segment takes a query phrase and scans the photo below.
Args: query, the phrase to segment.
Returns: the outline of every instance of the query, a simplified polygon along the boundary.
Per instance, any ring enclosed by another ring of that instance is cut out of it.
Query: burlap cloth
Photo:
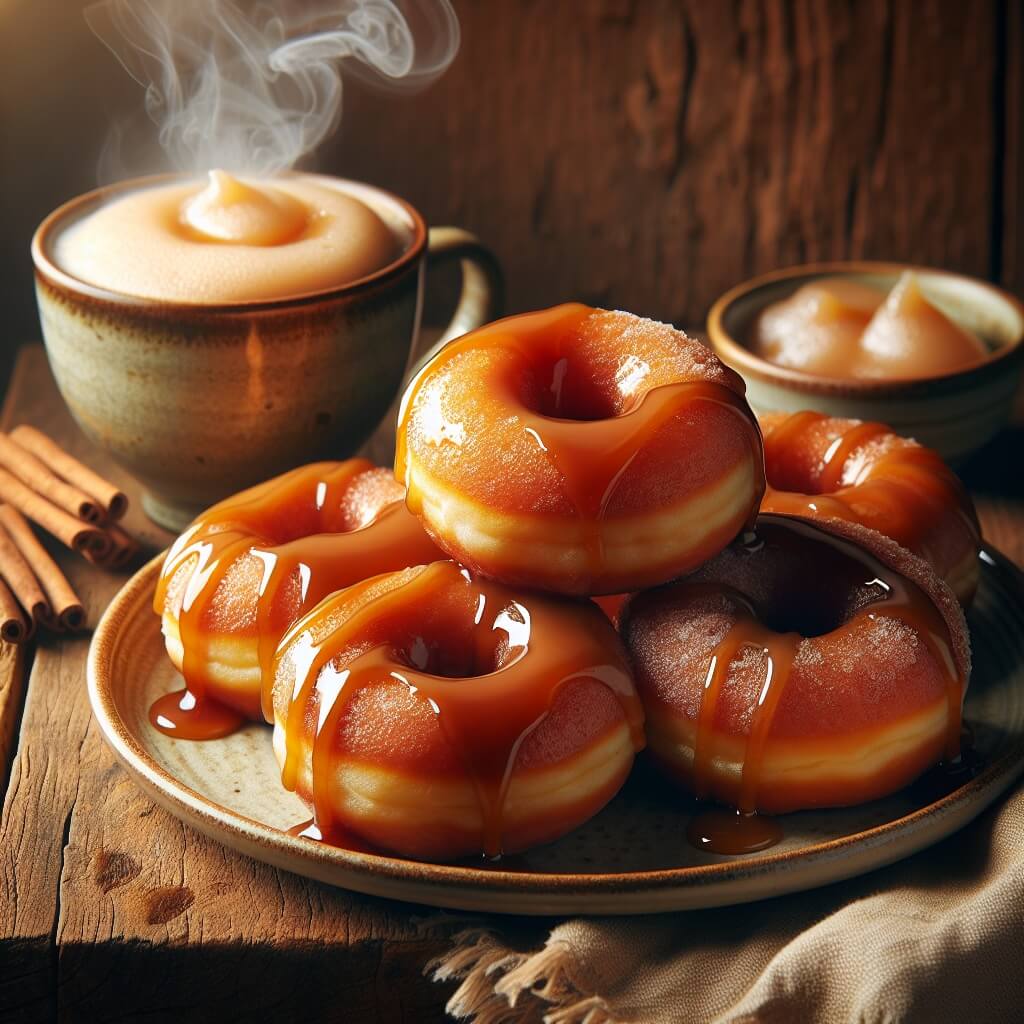
[[[457,979],[462,982],[447,1006],[450,1014],[483,1024],[542,1021],[563,1024],[694,1022],[995,1022],[1024,1020],[1024,787],[956,835],[900,864],[819,890],[736,907],[644,917],[579,919],[562,922],[488,919],[487,925],[458,933],[449,954],[428,967],[438,980]]]

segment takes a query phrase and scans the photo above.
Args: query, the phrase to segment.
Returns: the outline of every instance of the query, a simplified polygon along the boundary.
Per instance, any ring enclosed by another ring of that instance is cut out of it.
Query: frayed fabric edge
[[[513,952],[499,942],[494,933],[486,929],[469,929],[454,936],[451,952],[430,962],[424,970],[436,981],[459,980],[461,984],[446,1005],[447,1014],[457,1018],[469,1019],[475,1024],[528,1024],[539,1021],[549,1024],[618,1024],[602,997],[581,993],[571,978],[572,954],[568,944],[555,940],[534,954]]]

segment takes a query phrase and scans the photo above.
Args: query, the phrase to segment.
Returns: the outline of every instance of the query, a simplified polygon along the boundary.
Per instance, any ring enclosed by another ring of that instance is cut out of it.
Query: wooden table
[[[333,889],[249,860],[188,829],[145,797],[115,763],[92,719],[86,693],[85,665],[90,633],[69,637],[41,636],[32,655],[0,647],[0,793],[5,795],[0,831],[0,1020],[70,1020],[225,1021],[248,1019],[428,1022],[443,1019],[448,990],[423,976],[424,964],[445,948],[446,927],[420,921],[428,911]],[[80,435],[59,398],[41,346],[29,346],[20,353],[0,422],[2,430],[24,421],[34,424],[138,497],[138,487]],[[104,572],[55,545],[52,549],[88,609],[91,627],[130,573]],[[135,500],[126,525],[154,552],[168,545],[171,535],[147,522]]]
[[[247,1019],[429,1022],[441,1019],[449,991],[422,976],[425,963],[446,948],[447,935],[460,921],[416,907],[341,892],[249,860],[188,829],[145,797],[115,763],[91,717],[84,683],[88,633],[70,637],[41,636],[32,655],[0,647],[0,792],[5,794],[0,833],[0,1020],[72,1020],[223,1021]],[[58,397],[40,346],[21,351],[0,421],[3,430],[21,422],[33,423],[137,496],[135,484],[82,438]],[[1024,476],[1021,472],[1022,430],[1007,433],[967,470],[989,540],[1019,562],[1024,561]],[[127,575],[101,571],[62,549],[52,549],[87,606],[92,626]],[[135,502],[127,524],[154,552],[169,543],[170,535],[146,522]]]

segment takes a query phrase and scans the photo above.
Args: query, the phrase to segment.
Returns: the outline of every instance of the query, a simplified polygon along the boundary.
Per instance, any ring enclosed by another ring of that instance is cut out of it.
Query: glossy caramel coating
[[[322,838],[345,844],[349,835],[385,850],[431,859],[515,852],[558,837],[597,812],[621,786],[643,741],[642,712],[625,655],[613,627],[592,602],[516,592],[445,561],[377,577],[332,595],[299,621],[283,640],[275,664],[274,700],[275,744],[285,786],[309,801]]]
[[[859,523],[886,535],[928,562],[967,606],[977,586],[979,569],[980,529],[973,503],[960,481],[937,453],[897,434],[884,424],[828,417],[810,410],[791,414],[769,414],[761,417],[768,486],[761,507],[763,512],[798,515],[818,519],[836,518]]]
[[[754,534],[734,544],[687,579],[634,596],[623,611],[620,628],[632,660],[647,719],[648,742],[655,757],[693,793],[753,813],[856,804],[883,796],[904,786],[936,762],[958,756],[962,702],[971,667],[966,625],[954,596],[925,563],[880,534],[850,523],[817,524],[788,517],[761,515]]]
[[[503,582],[571,594],[615,594],[662,582],[694,567],[732,540],[755,511],[764,487],[760,434],[744,397],[744,382],[705,348],[669,326],[626,314],[572,304],[501,320],[449,344],[417,375],[404,396],[399,425],[395,475],[408,486],[408,505],[443,549],[458,561]]]
[[[269,667],[279,641],[294,621],[332,591],[377,574],[432,560],[439,553],[403,503],[403,490],[390,473],[362,459],[306,465],[234,496],[211,508],[180,536],[166,556],[153,605],[161,619],[169,654],[184,676],[189,696],[165,697],[150,719],[172,735],[205,739],[231,730],[222,710],[207,707],[213,700],[252,720],[269,716]]]

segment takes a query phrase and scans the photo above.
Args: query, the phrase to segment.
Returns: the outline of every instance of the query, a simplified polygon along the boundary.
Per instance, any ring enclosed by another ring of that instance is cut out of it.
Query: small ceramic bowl
[[[746,379],[748,400],[756,412],[814,409],[835,416],[880,421],[938,451],[949,462],[960,462],[990,439],[1009,421],[1024,365],[1024,305],[992,284],[950,272],[897,263],[840,262],[797,266],[758,277],[732,288],[714,303],[708,317],[708,335],[716,353]],[[840,380],[780,367],[754,354],[748,345],[758,314],[767,306],[788,297],[801,286],[815,280],[842,277],[887,292],[906,269],[916,272],[923,292],[956,321],[982,338],[991,351],[989,357],[977,365],[955,373],[917,379]]]

